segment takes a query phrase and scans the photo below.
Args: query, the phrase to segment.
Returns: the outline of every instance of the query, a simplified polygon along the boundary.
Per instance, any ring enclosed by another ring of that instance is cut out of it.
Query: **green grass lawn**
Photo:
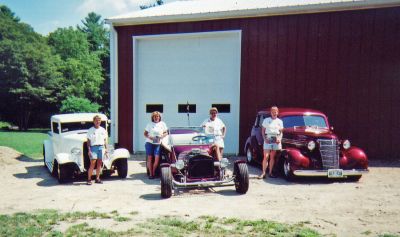
[[[22,153],[26,156],[37,159],[42,157],[42,149],[43,141],[48,137],[47,132],[49,130],[41,129],[33,129],[25,132],[15,131],[4,130],[0,130],[0,146],[4,146],[12,148]]]

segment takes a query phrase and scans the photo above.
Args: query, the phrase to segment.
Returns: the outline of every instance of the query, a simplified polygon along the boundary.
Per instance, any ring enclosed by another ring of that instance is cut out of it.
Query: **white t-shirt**
[[[166,133],[167,131],[167,125],[162,121],[161,121],[157,123],[153,122],[151,122],[146,125],[145,130],[146,131],[148,132],[149,136],[154,137],[161,137],[165,131]],[[152,140],[146,137],[146,142],[148,142],[154,144],[160,144],[160,140],[159,142],[155,142]]]
[[[88,130],[87,137],[89,141],[90,139],[90,144],[91,146],[98,145],[105,145],[105,141],[108,137],[108,133],[107,132],[103,127],[99,126],[99,128],[92,127]]]
[[[269,136],[276,136],[280,134],[280,129],[284,128],[283,127],[283,123],[281,119],[278,118],[274,119],[270,118],[272,117],[268,117],[263,120],[262,127],[266,128],[265,129],[265,133]]]
[[[222,131],[225,126],[225,125],[222,121],[222,120],[217,117],[217,118],[214,119],[214,121],[209,118],[204,121],[201,125],[203,127],[204,125],[205,129],[205,133],[208,134],[216,136],[214,137],[223,136]]]

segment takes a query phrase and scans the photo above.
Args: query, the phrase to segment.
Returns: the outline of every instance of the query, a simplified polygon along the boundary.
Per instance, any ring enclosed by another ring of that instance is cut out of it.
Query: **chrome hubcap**
[[[247,161],[250,162],[254,159],[252,157],[252,153],[249,147],[247,150]]]

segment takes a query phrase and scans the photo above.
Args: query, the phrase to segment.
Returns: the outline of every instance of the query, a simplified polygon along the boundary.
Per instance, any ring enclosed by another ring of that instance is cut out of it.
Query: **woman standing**
[[[88,176],[87,185],[91,185],[92,183],[91,179],[93,170],[97,162],[96,173],[96,178],[95,183],[103,183],[100,179],[100,170],[101,172],[103,154],[107,154],[107,142],[108,134],[105,128],[100,126],[101,122],[101,117],[97,114],[93,119],[94,126],[89,129],[87,135],[87,139],[88,153],[90,160],[90,166],[88,172]]]
[[[149,171],[149,178],[154,180],[155,173],[159,163],[160,157],[160,151],[161,139],[167,135],[167,126],[161,119],[161,112],[156,111],[151,114],[151,122],[147,124],[144,133],[146,140],[145,146],[147,159],[147,167]]]
[[[275,159],[276,151],[282,149],[281,141],[282,135],[283,124],[282,120],[277,117],[279,112],[278,107],[274,106],[270,108],[271,117],[264,118],[262,125],[262,134],[264,141],[263,147],[264,153],[262,165],[262,173],[258,178],[265,178],[266,174],[266,169],[268,165],[268,161],[269,159],[269,177],[273,178],[277,177],[273,175],[273,167],[275,163]]]

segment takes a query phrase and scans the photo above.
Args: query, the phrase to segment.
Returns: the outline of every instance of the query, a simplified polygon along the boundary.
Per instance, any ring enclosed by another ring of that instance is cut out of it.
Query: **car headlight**
[[[346,150],[350,148],[351,146],[351,144],[349,140],[344,140],[342,145],[345,150],[346,148]]]
[[[175,164],[175,167],[179,170],[183,169],[184,167],[184,161],[182,160],[177,160]]]
[[[315,149],[316,145],[317,144],[313,141],[309,141],[307,144],[307,148],[311,151]]]
[[[80,156],[82,154],[82,150],[79,148],[75,147],[71,149],[71,154],[76,156]]]
[[[220,162],[222,168],[224,168],[228,166],[229,164],[229,160],[226,158],[222,158]]]

